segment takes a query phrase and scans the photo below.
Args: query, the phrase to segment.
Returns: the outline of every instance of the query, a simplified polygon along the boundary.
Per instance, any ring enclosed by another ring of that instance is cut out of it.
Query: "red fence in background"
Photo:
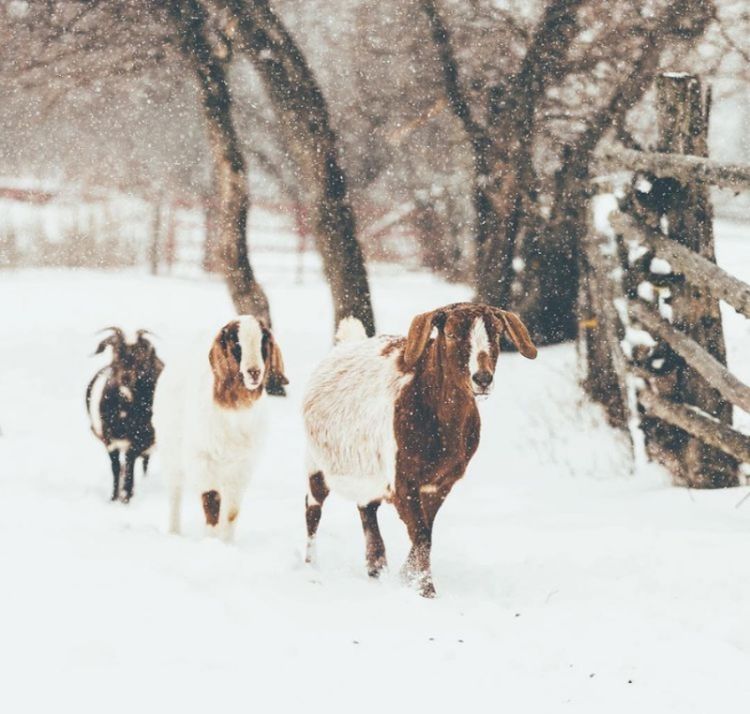
[[[9,210],[0,212],[0,252],[3,238],[10,238],[19,264],[56,264],[53,247],[67,241],[68,252],[76,252],[76,240],[81,244],[117,244],[121,254],[129,255],[129,264],[153,263],[153,257],[169,269],[176,265],[194,266],[210,270],[217,264],[206,238],[212,234],[211,218],[214,213],[210,200],[178,195],[166,195],[161,199],[92,187],[77,188],[29,187],[0,183],[0,201],[10,201]],[[314,250],[315,243],[309,210],[303,205],[259,197],[252,199],[248,233],[251,250],[284,253],[303,253]],[[410,202],[394,206],[368,205],[358,207],[359,235],[367,257],[372,260],[419,263],[419,248],[410,220],[416,208]],[[82,264],[96,266],[96,260],[87,258]],[[119,264],[117,257],[111,262],[101,262],[108,266]]]

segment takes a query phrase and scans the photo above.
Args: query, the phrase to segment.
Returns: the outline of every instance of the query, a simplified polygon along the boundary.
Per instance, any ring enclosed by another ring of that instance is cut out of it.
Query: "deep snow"
[[[150,477],[138,480],[130,505],[107,502],[111,484],[105,450],[88,431],[83,398],[86,383],[97,367],[95,330],[110,324],[151,327],[160,337],[160,353],[169,361],[171,344],[202,326],[220,325],[232,310],[220,282],[113,273],[40,270],[4,273],[0,282],[0,574],[0,711],[203,711],[238,707],[244,711],[352,711],[667,712],[746,711],[750,701],[750,501],[735,508],[749,488],[704,493],[672,488],[657,466],[632,476],[626,446],[581,399],[572,345],[543,349],[535,362],[503,354],[493,396],[481,405],[483,433],[478,455],[437,518],[433,567],[438,599],[425,602],[399,582],[397,572],[408,549],[405,530],[390,506],[380,512],[392,572],[380,582],[369,582],[364,569],[364,544],[355,507],[332,496],[326,504],[318,540],[318,568],[304,567],[304,471],[299,403],[306,376],[331,343],[330,299],[312,265],[301,285],[295,282],[294,258],[261,254],[255,262],[271,298],[277,334],[292,382],[288,398],[271,400],[269,440],[244,505],[234,546],[203,538],[198,504],[186,504],[186,537],[166,535],[167,503],[157,457]],[[443,284],[430,276],[375,268],[373,278],[376,314],[382,332],[404,332],[413,314],[467,296],[466,288]],[[731,320],[730,359],[744,376],[750,332],[744,321]],[[750,273],[746,239],[720,244],[719,257]]]

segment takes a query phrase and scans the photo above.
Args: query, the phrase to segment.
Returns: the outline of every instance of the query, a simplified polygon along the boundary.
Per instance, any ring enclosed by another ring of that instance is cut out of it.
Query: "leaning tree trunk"
[[[451,37],[436,0],[420,0],[420,6],[427,19],[442,71],[445,94],[452,111],[463,127],[471,144],[474,162],[474,176],[472,194],[476,218],[476,241],[475,300],[506,308],[511,299],[511,287],[514,280],[513,262],[519,235],[537,219],[528,209],[536,200],[536,185],[531,150],[536,129],[535,116],[537,107],[551,82],[561,82],[570,67],[565,61],[570,46],[578,33],[577,14],[583,0],[551,0],[546,4],[520,68],[504,85],[490,88],[487,123],[477,120],[459,80],[459,68]]]
[[[325,98],[301,50],[266,0],[227,0],[224,4],[230,11],[237,23],[236,30],[240,43],[248,53],[263,82],[277,117],[285,133],[293,158],[307,181],[313,211],[312,222],[318,248],[322,257],[324,271],[332,293],[336,324],[347,315],[362,320],[368,335],[374,334],[374,319],[364,258],[357,238],[355,218],[349,196],[344,172],[339,160],[336,134],[331,125]]]
[[[712,17],[712,5],[709,0],[672,0],[644,35],[641,54],[616,87],[609,101],[589,119],[584,130],[575,141],[565,146],[561,155],[561,166],[555,176],[555,188],[550,218],[542,232],[532,232],[523,244],[521,254],[524,271],[521,276],[523,298],[517,306],[538,344],[555,343],[575,338],[578,326],[577,305],[581,242],[587,231],[586,205],[590,197],[590,165],[593,153],[605,133],[617,122],[622,122],[628,110],[635,106],[652,84],[662,55],[673,36],[694,41],[702,35]]]
[[[207,12],[197,0],[173,0],[169,5],[170,16],[178,31],[181,52],[195,73],[209,141],[216,207],[215,239],[219,242],[222,267],[235,309],[241,314],[253,314],[270,322],[269,304],[264,291],[256,279],[249,261],[247,239],[247,223],[249,208],[249,194],[245,163],[232,117],[231,95],[227,81],[226,60],[213,51],[206,28]]]

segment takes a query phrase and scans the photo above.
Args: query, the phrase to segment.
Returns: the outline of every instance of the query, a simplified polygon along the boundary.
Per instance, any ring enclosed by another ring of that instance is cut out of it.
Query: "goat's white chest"
[[[261,399],[249,408],[243,409],[226,409],[212,403],[210,410],[210,417],[200,427],[207,429],[203,435],[196,435],[198,442],[202,444],[207,456],[219,460],[243,461],[251,459],[251,454],[263,439],[266,428],[264,400]]]

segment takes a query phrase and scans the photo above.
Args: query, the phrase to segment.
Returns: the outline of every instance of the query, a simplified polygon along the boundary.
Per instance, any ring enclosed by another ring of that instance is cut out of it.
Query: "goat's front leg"
[[[417,588],[423,597],[432,598],[436,594],[432,579],[430,561],[432,538],[432,526],[437,509],[426,514],[422,507],[420,489],[414,484],[403,484],[399,485],[397,480],[396,495],[394,502],[400,517],[406,525],[412,546],[401,572],[403,577]]]
[[[226,488],[221,494],[220,520],[218,528],[218,534],[223,541],[229,543],[233,542],[235,533],[235,527],[240,511],[240,506],[242,498],[241,493],[232,488]]]
[[[118,449],[109,450],[109,455],[113,479],[113,489],[111,499],[112,501],[116,501],[119,496],[121,467],[120,460],[120,453]]]
[[[435,589],[432,581],[431,562],[432,533],[435,517],[455,482],[464,474],[465,466],[461,461],[442,469],[439,475],[428,481],[408,481],[397,476],[395,504],[400,517],[406,523],[412,545],[401,574],[417,586],[423,597],[435,597]]]
[[[136,451],[132,447],[127,450],[125,457],[125,475],[122,501],[127,504],[133,495],[134,475],[135,464],[137,457]]]
[[[176,473],[171,473],[169,480],[169,501],[170,505],[169,516],[169,532],[175,534],[179,534],[181,530],[181,516],[182,494],[182,487],[181,476]]]
[[[218,528],[221,510],[221,494],[216,490],[209,490],[201,493],[201,499],[205,517],[206,529],[206,534],[211,536],[218,535]]]

